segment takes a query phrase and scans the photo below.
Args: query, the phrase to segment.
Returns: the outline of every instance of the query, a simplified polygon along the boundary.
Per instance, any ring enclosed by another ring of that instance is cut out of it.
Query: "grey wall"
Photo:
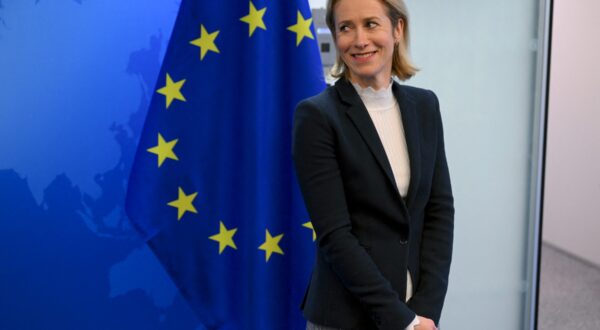
[[[600,29],[600,2],[596,0],[554,0],[553,36],[552,40],[550,94],[548,120],[543,233],[543,240],[586,260],[600,266],[600,55],[600,39],[597,34]]]

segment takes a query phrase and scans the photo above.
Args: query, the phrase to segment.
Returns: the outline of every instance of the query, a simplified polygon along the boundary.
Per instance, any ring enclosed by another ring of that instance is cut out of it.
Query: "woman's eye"
[[[366,24],[368,28],[375,28],[378,24],[375,22],[367,22],[367,24]]]
[[[349,30],[349,26],[345,25],[343,25],[339,27],[339,31],[342,32],[348,31]]]

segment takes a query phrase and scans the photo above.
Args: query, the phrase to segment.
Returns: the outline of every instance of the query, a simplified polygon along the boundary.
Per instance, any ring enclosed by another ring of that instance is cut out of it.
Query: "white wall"
[[[550,92],[548,124],[543,230],[543,239],[552,244],[595,264],[600,266],[600,38],[597,33],[600,29],[600,0],[554,0],[554,12],[550,80]]]
[[[308,1],[311,8],[325,8],[326,6],[326,0],[310,0]]]

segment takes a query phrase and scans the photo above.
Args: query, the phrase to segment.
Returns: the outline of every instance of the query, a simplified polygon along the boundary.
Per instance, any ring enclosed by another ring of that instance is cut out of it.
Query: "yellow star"
[[[257,11],[255,7],[250,0],[249,9],[249,14],[245,16],[240,19],[241,21],[249,24],[249,36],[251,37],[257,27],[262,28],[260,29],[267,30],[263,20],[263,17],[267,8],[263,8]]]
[[[175,82],[174,83],[169,74],[167,72],[166,77],[166,85],[163,87],[157,90],[157,93],[161,94],[166,96],[166,108],[168,109],[174,99],[180,100],[185,102],[186,100],[180,91],[182,87],[186,80],[185,79]]]
[[[237,230],[237,228],[235,228],[228,230],[225,226],[221,220],[220,222],[220,230],[218,234],[213,235],[208,238],[210,239],[219,242],[219,253],[220,255],[227,246],[228,246],[234,249],[238,249],[237,248],[233,240],[233,237]]]
[[[283,250],[278,245],[283,236],[283,234],[278,235],[274,237],[273,238],[267,228],[266,233],[266,238],[265,242],[261,245],[260,245],[258,249],[260,250],[264,250],[265,252],[265,256],[266,262],[268,262],[270,258],[272,253],[284,254]]]
[[[208,33],[204,26],[201,24],[201,33],[199,38],[190,41],[190,44],[197,46],[201,49],[200,59],[203,60],[208,51],[212,51],[217,53],[221,53],[215,44],[215,40],[217,37],[220,31],[216,31],[212,33]]]
[[[312,18],[306,19],[306,21],[299,10],[297,12],[297,23],[289,27],[286,29],[296,33],[296,47],[300,44],[304,37],[310,38],[311,39],[315,39],[310,28],[312,22]]]
[[[175,153],[173,151],[174,146],[178,143],[178,139],[176,139],[166,142],[163,137],[159,132],[158,135],[158,145],[154,147],[147,149],[148,152],[158,155],[158,167],[160,167],[167,158],[175,160],[179,160]]]
[[[316,233],[314,229],[313,225],[311,221],[305,222],[302,226],[311,230],[312,232],[313,241],[317,240],[316,239]]]
[[[197,195],[197,192],[189,195],[186,195],[181,187],[179,187],[178,192],[178,199],[170,202],[167,204],[178,209],[178,222],[186,212],[198,213],[196,209],[193,204],[192,204]]]

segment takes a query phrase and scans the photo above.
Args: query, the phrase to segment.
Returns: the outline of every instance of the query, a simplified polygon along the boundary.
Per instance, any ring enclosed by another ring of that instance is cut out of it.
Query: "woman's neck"
[[[391,75],[387,75],[383,77],[379,77],[375,76],[368,79],[361,79],[360,77],[356,77],[350,74],[349,79],[351,83],[359,86],[362,88],[366,88],[370,87],[376,91],[387,88],[392,80]]]

